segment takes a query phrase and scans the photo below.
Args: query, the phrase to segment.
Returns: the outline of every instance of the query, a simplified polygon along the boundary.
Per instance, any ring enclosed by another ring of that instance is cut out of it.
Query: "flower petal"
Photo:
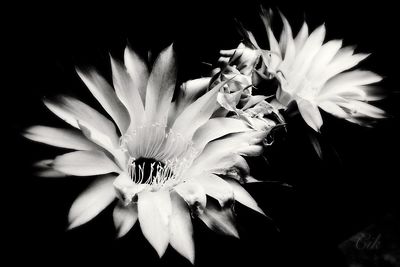
[[[72,205],[69,212],[68,219],[70,224],[68,229],[71,229],[81,225],[91,220],[110,204],[115,198],[115,192],[112,184],[115,176],[104,176],[97,179],[83,192],[79,195]]]
[[[305,75],[310,67],[316,55],[320,50],[325,37],[326,30],[324,24],[312,31],[309,37],[305,42],[302,48],[297,54],[295,59],[291,67],[289,67],[289,72],[284,75],[291,76],[290,81],[292,83],[291,87],[297,88],[299,81],[303,80]]]
[[[165,190],[154,192],[145,191],[141,192],[138,196],[138,211],[140,226],[145,237],[157,252],[160,258],[164,254],[168,246],[169,240],[169,219],[171,212],[171,202],[169,192]]]
[[[307,73],[307,77],[310,81],[314,81],[314,79],[318,79],[320,74],[325,70],[328,65],[342,46],[342,40],[331,40],[323,45],[315,57],[310,68]]]
[[[43,143],[54,146],[59,147],[78,150],[90,150],[99,148],[95,144],[87,139],[80,133],[76,131],[69,129],[62,129],[37,125],[39,126],[33,126],[27,129],[24,135],[27,138],[34,141]]]
[[[231,133],[243,132],[251,130],[245,123],[241,120],[230,118],[213,118],[206,122],[206,123],[196,130],[192,140],[194,144],[199,151],[202,151],[205,146],[211,141]]]
[[[236,228],[234,217],[231,207],[219,207],[210,201],[207,203],[207,207],[204,213],[199,216],[200,219],[212,230],[218,233],[229,235],[238,238],[240,237]]]
[[[134,126],[140,125],[144,115],[144,104],[142,101],[139,91],[140,81],[133,80],[127,71],[125,67],[111,57],[111,63],[113,78],[113,82],[117,96],[125,106],[129,113],[131,121],[131,127]]]
[[[193,265],[194,263],[195,251],[194,247],[193,232],[193,228],[190,213],[188,209],[187,203],[176,193],[172,191],[171,196],[172,211],[169,224],[170,234],[169,238],[171,246],[183,256],[189,260]]]
[[[355,86],[366,85],[379,82],[383,78],[379,75],[370,71],[358,70],[354,70],[339,74],[329,80],[324,86],[321,91],[321,93],[328,94],[326,93],[335,94],[336,90],[345,90],[342,88],[351,88]]]
[[[203,212],[206,206],[207,200],[206,194],[203,187],[198,183],[194,180],[192,179],[178,185],[174,188],[177,193],[182,197],[194,212],[196,215]]]
[[[348,114],[340,107],[335,103],[329,101],[325,101],[318,104],[319,107],[328,113],[340,118],[347,118],[348,116]]]
[[[228,183],[217,175],[206,173],[205,173],[193,178],[192,179],[201,185],[204,189],[206,194],[218,200],[218,201],[222,207],[233,200],[234,198],[234,193],[229,183]]]
[[[106,156],[103,152],[99,151],[76,151],[56,157],[53,163],[53,168],[59,171],[70,175],[81,176],[88,176],[104,174],[121,171],[113,161]]]
[[[46,177],[46,178],[50,177],[54,178],[55,177],[64,177],[68,176],[66,174],[53,169],[52,165],[54,160],[52,159],[48,159],[46,160],[42,160],[34,164],[34,167],[40,169],[34,174],[40,177]]]
[[[234,193],[235,202],[236,201],[237,201],[246,206],[260,213],[265,216],[267,216],[266,215],[258,205],[257,203],[251,195],[237,182],[231,179],[226,179],[225,181],[230,184],[231,187]]]
[[[297,100],[298,109],[299,109],[301,115],[306,123],[313,129],[317,132],[319,132],[321,127],[323,123],[321,115],[317,105],[314,104],[307,100],[301,99],[302,100]]]
[[[128,111],[118,98],[114,90],[105,79],[101,76],[94,70],[86,70],[76,69],[77,73],[96,99],[98,100],[101,105],[107,112],[118,126],[122,134],[125,133],[128,128],[130,123],[130,119]]]
[[[147,123],[152,123],[157,122],[163,124],[167,122],[169,108],[171,104],[172,97],[175,89],[177,71],[175,54],[172,44],[169,47],[162,51],[156,60],[152,69],[147,86],[145,107],[146,119]]]
[[[208,120],[217,108],[219,106],[217,102],[216,96],[219,91],[227,82],[221,82],[216,86],[208,92],[199,98],[193,103],[186,108],[178,117],[174,123],[172,127],[172,131],[181,133],[190,141],[196,130]]]
[[[125,49],[124,54],[124,62],[128,72],[135,84],[135,85],[139,92],[142,102],[143,103],[145,103],[146,99],[146,88],[148,80],[149,74],[147,66],[145,62],[131,49],[127,46]]]
[[[317,86],[321,86],[327,81],[331,78],[340,73],[347,70],[351,69],[363,60],[367,58],[370,54],[354,54],[354,48],[349,46],[340,49],[337,53],[333,59],[329,64],[324,70],[324,71],[320,76],[317,82],[316,81]]]
[[[308,36],[309,31],[308,30],[308,26],[306,22],[304,22],[300,30],[296,36],[294,41],[295,43],[295,49],[297,54],[303,47],[306,41],[309,35]]]
[[[282,52],[284,58],[282,62],[279,66],[280,70],[285,73],[287,70],[288,66],[290,66],[295,58],[296,50],[291,27],[288,21],[284,15],[280,12],[280,14],[283,24],[283,30],[281,34],[280,41],[279,45],[280,45]]]
[[[119,138],[116,131],[114,124],[109,120],[101,114],[95,110],[84,103],[78,100],[71,97],[63,96],[65,97],[59,97],[59,101],[57,102],[49,100],[44,100],[44,104],[56,115],[71,125],[76,128],[80,128],[78,121],[85,126],[90,129],[94,129],[102,134],[108,137],[112,145],[118,145]]]
[[[125,206],[130,204],[138,193],[139,193],[143,190],[149,185],[145,184],[138,184],[134,182],[133,181],[125,172],[122,172],[115,180],[113,184],[117,192],[118,197],[125,205]]]
[[[113,211],[113,218],[114,224],[117,230],[117,236],[118,238],[122,237],[127,234],[134,225],[136,222],[138,218],[138,212],[137,205],[135,204],[131,204],[127,206],[123,205],[120,201],[115,207]]]
[[[181,85],[177,99],[173,103],[173,108],[170,112],[169,117],[169,124],[172,124],[182,111],[188,106],[192,103],[207,90],[211,79],[211,77],[206,77],[187,81]]]
[[[194,161],[191,167],[187,172],[193,176],[201,173],[206,170],[211,170],[227,168],[234,166],[238,162],[239,155],[255,154],[261,152],[262,150],[261,146],[253,146],[256,144],[260,144],[266,136],[266,132],[251,131],[251,132],[238,133],[232,134],[226,137],[208,143],[202,152]]]

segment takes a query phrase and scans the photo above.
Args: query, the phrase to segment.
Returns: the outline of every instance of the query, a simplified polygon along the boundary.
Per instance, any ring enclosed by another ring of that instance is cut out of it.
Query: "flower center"
[[[153,125],[138,127],[126,134],[121,141],[121,148],[127,152],[129,156],[126,169],[131,180],[136,184],[143,184],[148,185],[148,190],[155,191],[165,188],[170,188],[184,181],[185,179],[184,175],[186,171],[190,166],[197,155],[197,152],[190,141],[184,140],[183,136],[170,130],[166,130],[166,127],[154,123]]]
[[[128,173],[130,177],[135,184],[146,184],[150,186],[150,190],[156,191],[162,188],[169,188],[183,182],[184,178],[182,174],[188,167],[186,159],[179,159],[177,158],[163,162],[157,161],[153,159],[141,158],[137,160],[134,158],[130,158],[128,162]]]

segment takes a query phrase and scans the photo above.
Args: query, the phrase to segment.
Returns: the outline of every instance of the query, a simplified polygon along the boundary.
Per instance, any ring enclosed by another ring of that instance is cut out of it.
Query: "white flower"
[[[262,147],[258,145],[265,136],[264,132],[253,131],[240,120],[222,117],[211,117],[218,106],[217,95],[224,82],[202,95],[188,83],[176,101],[172,102],[176,79],[175,55],[171,45],[160,54],[149,74],[145,63],[129,47],[124,51],[125,67],[111,58],[114,89],[94,70],[83,71],[78,69],[78,74],[114,122],[79,100],[69,97],[60,97],[58,101],[45,100],[45,104],[54,114],[79,130],[61,129],[43,126],[32,126],[24,136],[32,140],[59,147],[77,150],[37,164],[43,169],[40,174],[44,176],[62,176],[66,175],[85,176],[100,175],[74,202],[69,213],[70,228],[78,227],[92,219],[117,198],[118,202],[113,211],[114,222],[120,237],[126,234],[138,220],[143,234],[161,257],[169,244],[193,263],[194,259],[194,248],[192,232],[191,214],[199,216],[209,228],[238,237],[230,204],[235,200],[263,214],[253,198],[239,185],[239,181],[249,178],[249,167],[242,156],[253,156],[261,153]],[[220,207],[207,200],[206,195],[216,199]]]
[[[276,95],[277,104],[285,108],[292,102],[295,101],[302,116],[306,123],[316,131],[319,131],[323,123],[319,108],[338,117],[359,124],[364,124],[364,120],[368,118],[373,119],[384,118],[385,112],[367,102],[379,99],[372,94],[378,89],[370,85],[380,81],[382,77],[372,72],[356,69],[350,70],[369,55],[367,54],[354,54],[354,47],[342,47],[342,40],[332,40],[324,43],[325,35],[325,25],[322,25],[309,34],[307,25],[305,22],[295,38],[293,38],[291,26],[282,14],[283,28],[279,41],[275,37],[270,25],[269,15],[263,10],[262,18],[267,31],[270,51],[260,50],[264,61],[267,66],[269,74],[273,74],[281,83]]]

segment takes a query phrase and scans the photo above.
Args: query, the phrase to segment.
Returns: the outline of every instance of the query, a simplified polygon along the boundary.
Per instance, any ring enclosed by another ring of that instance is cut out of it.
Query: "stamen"
[[[186,140],[184,136],[171,130],[166,133],[166,126],[157,123],[138,127],[131,130],[120,139],[121,150],[127,151],[130,156],[127,165],[127,169],[129,176],[135,184],[145,184],[149,185],[148,189],[154,191],[164,188],[170,188],[184,181],[185,172],[190,166],[198,154],[191,141]]]

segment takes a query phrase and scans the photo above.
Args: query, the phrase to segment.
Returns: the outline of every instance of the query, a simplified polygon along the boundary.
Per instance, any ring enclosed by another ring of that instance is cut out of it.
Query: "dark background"
[[[142,235],[137,224],[125,238],[115,240],[110,208],[88,224],[70,232],[66,232],[68,209],[74,199],[92,179],[90,178],[44,179],[33,176],[32,162],[51,157],[63,151],[24,140],[20,134],[26,127],[36,124],[66,126],[43,107],[42,98],[64,93],[78,97],[95,107],[99,106],[74,72],[74,66],[94,66],[109,79],[110,75],[108,52],[120,59],[127,41],[142,54],[149,49],[156,52],[173,41],[179,57],[179,77],[182,81],[202,75],[208,68],[200,62],[215,63],[219,49],[234,49],[241,40],[235,29],[235,17],[255,33],[264,44],[266,36],[258,16],[258,2],[253,1],[188,4],[163,4],[147,1],[144,5],[107,3],[90,6],[54,4],[46,6],[21,5],[12,9],[12,19],[5,24],[10,37],[5,37],[10,48],[3,52],[12,59],[4,80],[11,83],[3,91],[6,95],[3,101],[6,134],[4,172],[5,213],[7,245],[16,254],[7,253],[15,264],[20,262],[60,265],[65,263],[73,265],[111,263],[115,266],[127,265],[136,266],[189,266],[188,262],[169,247],[161,261]],[[381,84],[389,97],[378,104],[390,113],[390,118],[377,124],[374,129],[367,129],[336,120],[325,113],[321,141],[325,160],[321,161],[315,154],[307,136],[307,129],[301,119],[293,118],[286,140],[277,143],[266,153],[270,163],[252,162],[254,175],[264,179],[289,183],[292,187],[269,183],[245,186],[259,202],[261,207],[273,218],[272,222],[253,212],[238,205],[236,209],[241,240],[237,240],[213,233],[195,219],[196,266],[228,265],[265,266],[346,266],[355,261],[365,266],[398,266],[399,248],[399,226],[398,188],[395,181],[398,177],[399,125],[399,101],[397,83],[399,67],[398,29],[395,4],[385,1],[371,3],[341,2],[299,3],[264,1],[266,7],[279,8],[288,18],[296,33],[305,17],[312,29],[325,22],[329,39],[342,37],[347,45],[357,44],[358,51],[373,53],[361,66],[387,77]],[[355,234],[370,229],[383,236],[378,249],[353,252],[355,243],[347,240],[347,246],[338,246]]]

